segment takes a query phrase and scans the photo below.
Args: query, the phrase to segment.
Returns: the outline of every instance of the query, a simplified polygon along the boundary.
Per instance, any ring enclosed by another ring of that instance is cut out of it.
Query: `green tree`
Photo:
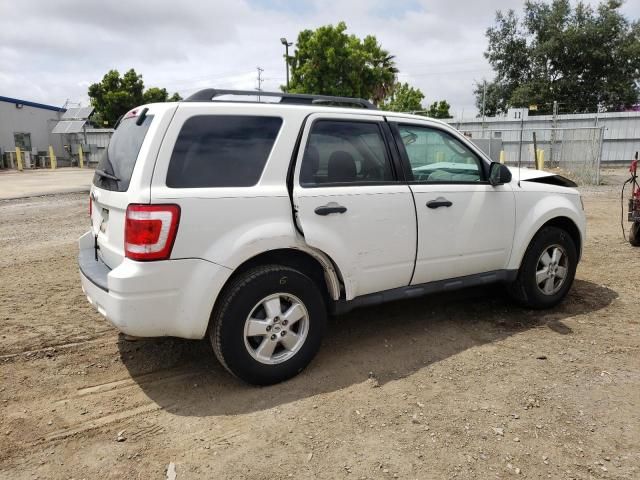
[[[121,76],[117,70],[110,70],[99,83],[91,84],[87,92],[92,105],[95,109],[93,120],[101,126],[113,126],[122,115],[136,106],[146,103],[172,101],[180,100],[180,96],[176,93],[170,98],[166,90],[154,87],[145,92],[142,76],[136,73],[134,69],[131,69]]]
[[[143,93],[143,103],[157,103],[178,101],[182,100],[181,96],[177,92],[170,96],[165,88],[151,87]]]
[[[357,36],[346,34],[347,26],[343,21],[335,26],[329,25],[320,27],[315,30],[303,30],[298,35],[295,54],[288,58],[291,69],[290,92],[295,93],[320,94],[363,98],[371,100],[377,104],[383,100],[392,89],[396,79],[397,69],[395,68],[394,57],[381,47],[374,36],[368,36],[361,40]]]
[[[384,103],[381,104],[381,109],[390,111],[401,112],[414,112],[423,110],[422,103],[424,96],[420,89],[411,87],[408,83],[397,83]]]
[[[595,9],[580,1],[573,8],[568,0],[552,0],[549,4],[541,1],[526,1],[522,19],[518,18],[513,10],[497,12],[495,25],[487,30],[488,46],[485,56],[495,72],[495,80],[487,84],[485,100],[485,113],[489,115],[505,111],[509,106],[522,107],[537,104],[539,113],[549,113],[557,100],[563,112],[586,112],[598,109],[615,110],[635,104],[639,99],[640,63],[640,22],[627,20],[619,11],[623,3],[619,0],[605,0]],[[483,84],[476,84],[474,90],[478,109],[482,106]]]
[[[427,111],[426,115],[432,118],[443,119],[447,119],[451,117],[449,110],[450,109],[450,105],[446,100],[437,101],[432,103]]]
[[[426,110],[422,105],[422,101],[425,97],[421,90],[413,87],[406,83],[397,83],[385,101],[379,106],[383,110],[402,112],[413,112],[433,118],[443,119],[452,118],[449,111],[450,105],[446,100],[434,101]]]
[[[509,104],[508,102],[509,96],[504,85],[496,81],[486,83],[486,92],[485,89],[484,82],[475,84],[474,92],[476,99],[476,103],[480,116],[482,115],[483,101],[483,95],[484,97],[484,110],[486,116],[494,116],[502,112],[506,112]]]

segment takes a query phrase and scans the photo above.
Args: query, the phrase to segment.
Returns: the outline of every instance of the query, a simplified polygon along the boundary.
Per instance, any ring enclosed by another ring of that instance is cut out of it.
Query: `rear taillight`
[[[131,204],[127,207],[125,223],[125,257],[140,261],[164,260],[169,258],[177,232],[180,215],[180,207],[174,204],[162,205]]]

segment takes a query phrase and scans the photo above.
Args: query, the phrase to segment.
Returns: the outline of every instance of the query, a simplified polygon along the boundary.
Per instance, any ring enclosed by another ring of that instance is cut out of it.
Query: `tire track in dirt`
[[[38,359],[52,353],[60,353],[61,350],[69,353],[72,351],[78,351],[95,346],[106,346],[111,343],[104,340],[115,337],[114,330],[110,328],[100,332],[105,334],[85,340],[71,342],[69,343],[55,343],[36,349],[28,350],[12,353],[0,355],[0,362],[5,363],[10,363],[19,359],[23,359],[26,361]]]
[[[76,397],[81,397],[115,391],[121,389],[135,387],[144,387],[154,385],[154,386],[169,384],[173,382],[201,375],[201,372],[197,372],[192,369],[180,369],[176,371],[164,370],[157,371],[139,376],[93,385],[79,389],[74,397],[59,399],[56,403],[66,402]]]
[[[121,422],[135,417],[144,416],[165,408],[154,403],[149,403],[144,405],[96,418],[88,420],[75,425],[70,428],[64,428],[53,432],[45,436],[44,438],[34,442],[34,445],[58,441],[74,436],[105,427],[116,422]]]
[[[170,391],[186,379],[202,375],[202,371],[186,368],[177,369],[155,371],[140,376],[123,378],[78,388],[69,395],[62,397],[50,404],[39,404],[37,409],[28,410],[31,418],[43,418],[49,411],[63,410],[56,423],[62,423],[64,426],[43,436],[38,429],[33,429],[31,436],[24,435],[15,446],[38,445],[56,442],[70,437],[79,436],[108,427],[115,423],[123,424],[118,428],[128,430],[135,440],[159,434],[162,429],[152,422],[140,428],[142,419],[160,410],[171,410],[173,404],[169,403],[160,405],[150,399],[144,394],[143,387],[154,387],[163,386]],[[121,401],[125,401],[122,409],[78,421],[78,411],[82,415],[87,412],[87,400],[92,411],[100,405],[113,405]],[[134,389],[134,391],[123,396],[123,390]],[[135,418],[136,423],[125,423]]]

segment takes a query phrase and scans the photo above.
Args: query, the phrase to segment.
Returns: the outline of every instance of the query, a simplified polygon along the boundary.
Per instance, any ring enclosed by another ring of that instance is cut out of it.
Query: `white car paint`
[[[300,148],[297,158],[293,194],[297,222],[304,233],[304,239],[309,245],[326,253],[338,266],[343,278],[346,299],[351,300],[357,296],[408,285],[411,279],[414,264],[416,240],[415,213],[411,191],[407,185],[373,185],[302,188],[298,180],[304,149]],[[358,115],[351,110],[347,113],[317,113],[309,116],[305,125],[301,145],[306,144],[314,121],[323,119],[384,122],[384,117],[377,115]],[[348,208],[344,214],[321,216],[315,214],[314,209],[332,203]]]
[[[411,186],[415,196],[416,209],[418,217],[418,252],[413,283],[418,284],[506,268],[512,248],[515,220],[515,205],[513,187],[509,184],[497,186],[464,184],[460,185],[424,184]],[[430,200],[443,199],[453,202],[451,206],[446,208],[430,209],[426,205]]]
[[[401,183],[370,186],[302,188],[299,183],[300,160],[313,118],[391,120],[434,126],[448,131],[488,163],[487,159],[471,142],[443,122],[400,113],[386,118],[384,112],[348,109],[325,106],[209,102],[153,104],[145,106],[154,118],[141,148],[128,191],[118,193],[92,186],[93,210],[91,231],[80,238],[79,247],[85,254],[94,250],[94,234],[99,246],[98,255],[108,270],[106,291],[81,272],[82,287],[91,303],[121,331],[138,336],[170,335],[187,338],[203,338],[217,297],[232,273],[253,257],[275,249],[293,249],[306,252],[321,262],[331,299],[349,301],[361,296],[407,286],[497,270],[517,270],[530,240],[544,223],[560,215],[574,222],[584,240],[586,222],[577,190],[526,180],[551,174],[543,172],[513,169],[513,181],[504,185],[409,185]],[[252,187],[179,189],[166,187],[166,175],[173,147],[184,122],[193,116],[221,114],[280,116],[284,121],[258,184]],[[170,261],[136,262],[124,257],[124,214],[129,203],[178,204],[182,214]],[[313,209],[333,201],[347,207],[345,214],[317,216]],[[426,201],[443,196],[454,203],[451,208],[432,210],[425,207]],[[291,193],[287,185],[287,176],[300,137]]]

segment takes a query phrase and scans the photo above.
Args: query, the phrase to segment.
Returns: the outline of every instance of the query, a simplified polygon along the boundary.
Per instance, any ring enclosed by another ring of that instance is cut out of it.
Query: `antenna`
[[[262,90],[261,86],[263,81],[262,76],[262,72],[265,70],[259,66],[257,68],[256,66],[258,73],[258,78],[257,76],[258,85],[257,89],[258,93],[258,97],[257,98],[259,103],[261,100],[260,93]]]

